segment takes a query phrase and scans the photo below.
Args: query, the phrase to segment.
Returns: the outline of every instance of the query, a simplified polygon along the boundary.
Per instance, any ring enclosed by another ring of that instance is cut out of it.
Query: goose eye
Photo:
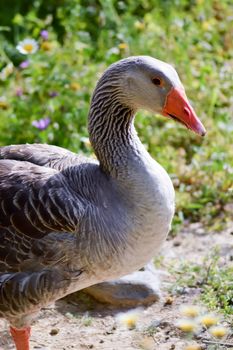
[[[152,83],[157,86],[161,86],[162,84],[161,79],[156,77],[157,78],[153,78],[152,81]]]

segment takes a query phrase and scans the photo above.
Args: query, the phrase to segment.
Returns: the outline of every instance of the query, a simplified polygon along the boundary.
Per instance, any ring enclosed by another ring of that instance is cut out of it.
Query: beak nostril
[[[187,114],[189,117],[190,115],[190,110],[186,107],[184,107],[184,111],[186,115]]]

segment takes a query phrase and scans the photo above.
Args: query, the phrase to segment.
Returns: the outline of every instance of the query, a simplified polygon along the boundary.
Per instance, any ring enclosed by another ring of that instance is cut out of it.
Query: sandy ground
[[[174,275],[168,273],[167,266],[172,264],[178,267],[181,261],[188,261],[201,262],[203,258],[207,256],[214,247],[218,246],[223,260],[232,261],[233,255],[233,225],[229,225],[229,229],[219,233],[208,233],[198,224],[191,224],[174,238],[169,238],[165,244],[161,253],[162,261],[162,268],[158,271],[161,281],[162,297],[160,301],[141,311],[136,329],[129,330],[116,322],[116,315],[124,310],[115,309],[111,306],[97,303],[92,299],[79,293],[74,294],[41,311],[32,328],[31,349],[50,350],[86,349],[131,350],[137,349],[154,350],[183,350],[190,341],[186,339],[174,324],[180,316],[180,304],[192,304],[200,293],[200,288],[186,288],[183,293],[171,296],[171,288],[176,282]],[[8,325],[0,319],[0,350],[15,349],[8,331]],[[209,337],[203,333],[199,342],[205,349],[218,350],[227,348],[219,345],[212,347],[204,345],[203,338]],[[230,336],[223,341],[233,344],[233,340]]]

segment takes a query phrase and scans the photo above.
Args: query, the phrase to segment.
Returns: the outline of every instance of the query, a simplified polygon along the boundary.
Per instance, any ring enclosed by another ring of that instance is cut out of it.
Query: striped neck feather
[[[116,79],[114,84],[106,79],[102,79],[98,84],[93,94],[89,116],[88,127],[90,136],[90,140],[102,168],[105,172],[113,174],[113,173],[117,174],[117,167],[126,166],[128,157],[132,152],[137,151],[140,142],[138,138],[133,124],[135,111],[125,104],[123,94]]]

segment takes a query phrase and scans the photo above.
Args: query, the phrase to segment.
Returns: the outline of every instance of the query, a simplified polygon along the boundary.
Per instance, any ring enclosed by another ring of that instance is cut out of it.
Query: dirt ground
[[[162,296],[161,300],[151,306],[141,310],[136,328],[128,331],[123,325],[119,325],[116,321],[117,314],[125,310],[119,310],[107,305],[97,303],[88,297],[76,293],[60,301],[48,308],[42,310],[32,328],[31,349],[50,350],[86,349],[129,350],[139,349],[152,350],[183,350],[189,342],[182,335],[175,325],[176,320],[180,317],[179,310],[181,304],[192,304],[201,291],[197,288],[186,288],[185,292],[171,297],[168,290],[175,282],[175,276],[168,273],[166,266],[172,262],[179,264],[181,260],[186,261],[201,261],[214,247],[218,246],[223,260],[233,255],[233,225],[229,225],[229,229],[219,233],[207,234],[200,224],[193,224],[188,226],[173,239],[168,239],[163,248],[161,255],[163,259],[162,270],[157,271],[160,275]],[[15,349],[8,332],[8,325],[0,319],[0,350]],[[225,349],[220,346],[213,348],[204,345],[202,349]],[[233,340],[230,336],[223,341],[233,344]],[[205,344],[200,340],[200,344]]]

